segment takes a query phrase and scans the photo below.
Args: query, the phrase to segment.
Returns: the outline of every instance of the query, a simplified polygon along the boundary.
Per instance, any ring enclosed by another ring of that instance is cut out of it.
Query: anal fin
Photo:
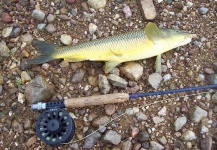
[[[105,73],[108,73],[122,62],[114,62],[108,61],[110,62],[106,62],[105,65]]]
[[[157,56],[155,64],[155,67],[156,71],[154,72],[161,74],[161,70],[162,72],[161,67],[161,54],[157,55]]]

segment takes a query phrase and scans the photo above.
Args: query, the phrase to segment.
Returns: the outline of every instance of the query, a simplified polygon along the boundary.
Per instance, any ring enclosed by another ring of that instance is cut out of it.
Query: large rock
[[[120,68],[121,72],[128,78],[132,80],[138,81],[143,74],[143,68],[140,64],[133,62],[129,62],[125,64],[121,67]]]
[[[103,140],[104,142],[112,144],[117,145],[121,142],[121,135],[117,133],[117,132],[112,130],[108,130],[105,134],[103,138]]]
[[[111,83],[112,85],[118,87],[122,88],[126,88],[128,83],[127,81],[120,77],[114,74],[109,74],[107,78],[108,78],[108,79]]]
[[[154,141],[152,141],[150,142],[151,148],[151,150],[163,150],[164,148],[162,145]]]
[[[25,91],[25,96],[28,102],[31,104],[39,102],[43,102],[48,101],[53,97],[54,93],[54,87],[46,82],[41,76],[37,76],[37,77],[29,82],[29,84],[27,84]]]

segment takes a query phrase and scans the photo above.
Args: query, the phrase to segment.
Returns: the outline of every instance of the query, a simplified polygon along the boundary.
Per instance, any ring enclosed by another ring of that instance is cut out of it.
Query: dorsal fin
[[[155,24],[151,22],[150,22],[146,25],[145,32],[145,33],[148,38],[149,39],[155,43],[158,43],[158,41],[160,37],[160,32],[156,24]]]

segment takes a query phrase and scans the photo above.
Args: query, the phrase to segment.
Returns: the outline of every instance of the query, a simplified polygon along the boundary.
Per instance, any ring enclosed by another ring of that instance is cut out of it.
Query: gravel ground
[[[122,0],[112,0],[89,3],[85,1],[73,0],[2,0],[0,4],[0,12],[1,16],[0,25],[0,131],[0,149],[68,149],[84,149],[127,150],[131,149],[138,150],[150,149],[154,150],[165,149],[200,149],[204,150],[217,149],[217,93],[213,90],[190,92],[136,99],[132,102],[127,102],[120,104],[109,104],[109,105],[67,110],[74,120],[76,125],[76,134],[70,143],[56,147],[52,147],[44,143],[36,136],[35,129],[36,122],[41,112],[31,110],[28,104],[40,101],[57,100],[109,93],[125,92],[130,93],[145,92],[158,90],[172,89],[210,84],[217,84],[217,63],[216,59],[217,53],[217,0],[202,0],[196,1],[190,0],[176,1],[166,0],[154,0],[157,17],[153,20],[159,27],[179,29],[196,34],[198,38],[193,40],[190,44],[173,50],[162,55],[163,59],[162,64],[163,71],[161,75],[154,73],[155,58],[126,63],[122,64],[113,70],[111,74],[105,74],[103,70],[104,62],[84,62],[70,63],[58,60],[40,65],[29,66],[25,64],[25,60],[39,55],[31,42],[35,39],[43,39],[49,42],[61,45],[70,45],[75,43],[97,39],[143,28],[148,23],[145,19],[138,1]],[[83,138],[93,132],[90,137]],[[110,122],[105,127],[101,125]],[[118,118],[122,113],[127,113]],[[100,127],[100,131],[94,131]]]

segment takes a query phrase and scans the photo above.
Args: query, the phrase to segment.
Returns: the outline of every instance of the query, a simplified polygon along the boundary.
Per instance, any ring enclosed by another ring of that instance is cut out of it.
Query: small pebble
[[[76,0],[66,0],[66,1],[68,4],[72,4],[76,2]]]
[[[198,8],[200,9],[198,10],[201,15],[205,15],[208,11],[209,9],[205,7],[200,7],[202,8]]]
[[[192,121],[196,123],[197,123],[202,119],[206,117],[207,117],[208,114],[207,111],[206,111],[203,109],[197,106],[196,106],[190,110],[190,116]]]
[[[125,88],[127,87],[128,82],[122,78],[114,74],[109,74],[108,77],[107,77],[111,84],[116,87]]]
[[[166,119],[162,118],[161,118],[157,116],[158,117],[154,117],[152,118],[154,123],[157,124],[158,124],[164,121]]]
[[[92,34],[97,30],[97,26],[95,24],[91,23],[89,25],[89,30],[90,34]]]
[[[4,12],[1,14],[1,18],[3,22],[8,23],[12,21],[12,18],[8,13]]]
[[[79,70],[76,70],[72,77],[71,82],[71,83],[75,84],[73,83],[77,83],[81,82],[85,74],[85,70],[81,69],[77,69]]]
[[[101,117],[94,118],[92,121],[92,125],[93,127],[97,127],[98,129],[99,125],[103,125],[109,122],[110,120],[111,119],[107,116],[99,116]]]
[[[132,16],[132,13],[130,7],[127,5],[125,5],[123,9],[124,15],[125,13],[125,18],[128,19]]]
[[[131,134],[132,138],[135,138],[139,132],[139,129],[136,127],[131,127]]]
[[[141,77],[143,74],[143,67],[138,63],[132,62],[128,62],[126,63],[120,67],[121,72],[128,78],[134,81],[138,81]]]
[[[154,141],[152,141],[150,142],[151,150],[163,150],[164,148],[162,145]]]
[[[65,45],[71,45],[72,43],[72,37],[70,35],[66,34],[62,34],[60,38],[60,41]]]
[[[42,11],[38,9],[35,9],[32,13],[32,17],[35,19],[39,21],[43,21],[45,17],[45,13]]]
[[[185,141],[191,141],[197,139],[197,138],[194,132],[189,130],[188,130],[182,135],[182,139]]]
[[[210,74],[214,74],[215,73],[213,69],[209,68],[205,68],[204,71],[205,73]]]
[[[88,11],[89,10],[88,6],[86,2],[82,2],[81,5],[83,10]]]
[[[4,57],[8,57],[10,55],[9,52],[10,54],[10,49],[9,49],[4,41],[1,41],[0,44],[0,56]]]
[[[52,33],[56,31],[56,29],[53,24],[48,24],[45,29],[50,33]]]
[[[139,111],[136,115],[138,121],[144,121],[148,119],[146,115],[144,113],[140,112]]]
[[[39,25],[38,23],[37,29],[42,30],[45,28],[46,24],[44,23],[40,23]]]
[[[148,141],[150,136],[149,137],[149,133],[145,130],[141,130],[143,131],[139,132],[138,136],[138,140],[142,142],[147,141]]]
[[[27,44],[31,44],[33,40],[33,38],[31,34],[27,33],[25,34],[20,37],[20,41],[23,42],[25,42]]]
[[[185,117],[181,117],[177,118],[174,124],[175,128],[176,131],[180,130],[186,123],[187,122],[187,118],[184,116]]]
[[[4,38],[9,37],[13,29],[13,27],[5,27],[4,29],[3,27],[2,34],[2,35]]]
[[[117,132],[112,130],[108,130],[103,137],[103,139],[102,139],[104,142],[112,144],[117,145],[121,142],[121,135],[117,133]]]
[[[47,19],[48,22],[53,22],[55,20],[56,16],[52,14],[48,14]]]
[[[97,9],[102,8],[106,6],[106,0],[88,0],[87,3],[92,7],[95,9]]]
[[[36,135],[32,136],[30,139],[29,138],[25,144],[28,148],[29,147],[35,143],[36,143],[37,139]]]
[[[127,108],[125,112],[126,114],[130,116],[131,115],[133,115],[139,112],[139,108],[135,107],[131,108]]]
[[[158,113],[159,116],[166,116],[166,112],[167,110],[165,105]]]
[[[149,84],[155,89],[157,89],[162,79],[162,76],[158,73],[154,73],[150,75],[149,74],[148,80]]]
[[[98,78],[99,84],[99,86],[101,93],[106,94],[110,91],[111,87],[107,78],[107,77],[101,74],[100,73]]]
[[[116,109],[116,106],[112,104],[108,104],[107,106],[106,104],[104,108],[107,115],[111,115],[115,113]]]

